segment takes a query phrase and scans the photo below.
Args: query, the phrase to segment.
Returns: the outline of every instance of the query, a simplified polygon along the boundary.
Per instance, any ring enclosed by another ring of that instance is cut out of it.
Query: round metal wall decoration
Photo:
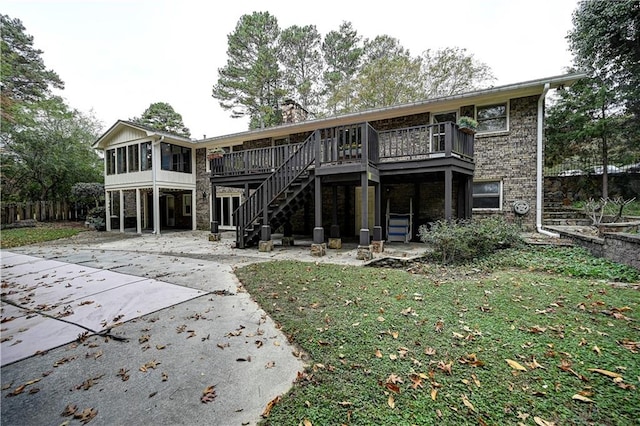
[[[515,213],[519,215],[523,215],[529,212],[530,208],[529,203],[523,200],[518,200],[513,203],[513,209]]]

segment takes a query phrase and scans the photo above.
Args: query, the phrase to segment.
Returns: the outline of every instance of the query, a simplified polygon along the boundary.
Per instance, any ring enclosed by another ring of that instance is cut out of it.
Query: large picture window
[[[478,123],[477,132],[491,132],[504,131],[508,130],[508,120],[507,103],[502,103],[500,104],[482,106],[478,106],[476,110],[476,115]]]
[[[176,145],[165,143],[161,143],[161,166],[162,170],[186,173],[191,173],[191,148],[183,147]]]
[[[501,181],[482,181],[482,182],[473,182],[473,209],[488,209],[501,210],[502,186]]]
[[[106,164],[106,171],[107,175],[112,175],[116,173],[116,153],[115,149],[110,149],[106,150],[105,160]]]
[[[134,144],[136,145],[131,145],[127,147],[128,153],[128,157],[127,161],[128,163],[128,172],[139,172],[139,144]]]
[[[151,142],[147,142],[140,144],[140,171],[152,170],[152,149]]]
[[[126,147],[119,147],[121,148],[117,148],[117,173],[119,174],[126,173],[127,171],[126,151]]]

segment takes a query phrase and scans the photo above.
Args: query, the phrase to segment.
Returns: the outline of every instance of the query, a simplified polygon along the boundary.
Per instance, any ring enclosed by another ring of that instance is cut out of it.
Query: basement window
[[[473,182],[473,209],[492,210],[500,210],[502,203],[502,182],[498,180],[499,181],[491,181]]]

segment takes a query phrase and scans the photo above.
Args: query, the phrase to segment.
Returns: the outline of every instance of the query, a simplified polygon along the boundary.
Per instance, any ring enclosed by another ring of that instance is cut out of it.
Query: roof
[[[93,148],[100,149],[104,149],[110,139],[123,129],[128,127],[139,130],[145,133],[147,137],[156,136],[159,138],[162,137],[173,142],[179,142],[192,144],[196,142],[192,139],[155,129],[149,126],[125,120],[119,120],[99,137],[92,145]]]
[[[428,111],[453,109],[472,104],[488,104],[516,97],[523,97],[542,94],[547,83],[550,89],[571,85],[579,79],[586,77],[585,73],[572,73],[484,89],[448,96],[429,99],[421,101],[336,116],[277,126],[265,129],[253,130],[198,140],[197,143],[212,146],[232,144],[238,144],[247,140],[272,137],[280,137],[295,133],[301,133],[327,127],[331,127],[353,123],[386,119],[415,114]]]

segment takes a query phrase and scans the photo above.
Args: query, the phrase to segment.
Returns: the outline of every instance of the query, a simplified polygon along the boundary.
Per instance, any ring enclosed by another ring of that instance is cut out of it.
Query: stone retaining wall
[[[585,248],[590,251],[592,255],[608,259],[615,262],[631,266],[640,270],[640,234],[620,233],[604,233],[602,237],[597,237],[580,234],[555,228],[553,230],[562,236],[571,239],[575,244]]]

